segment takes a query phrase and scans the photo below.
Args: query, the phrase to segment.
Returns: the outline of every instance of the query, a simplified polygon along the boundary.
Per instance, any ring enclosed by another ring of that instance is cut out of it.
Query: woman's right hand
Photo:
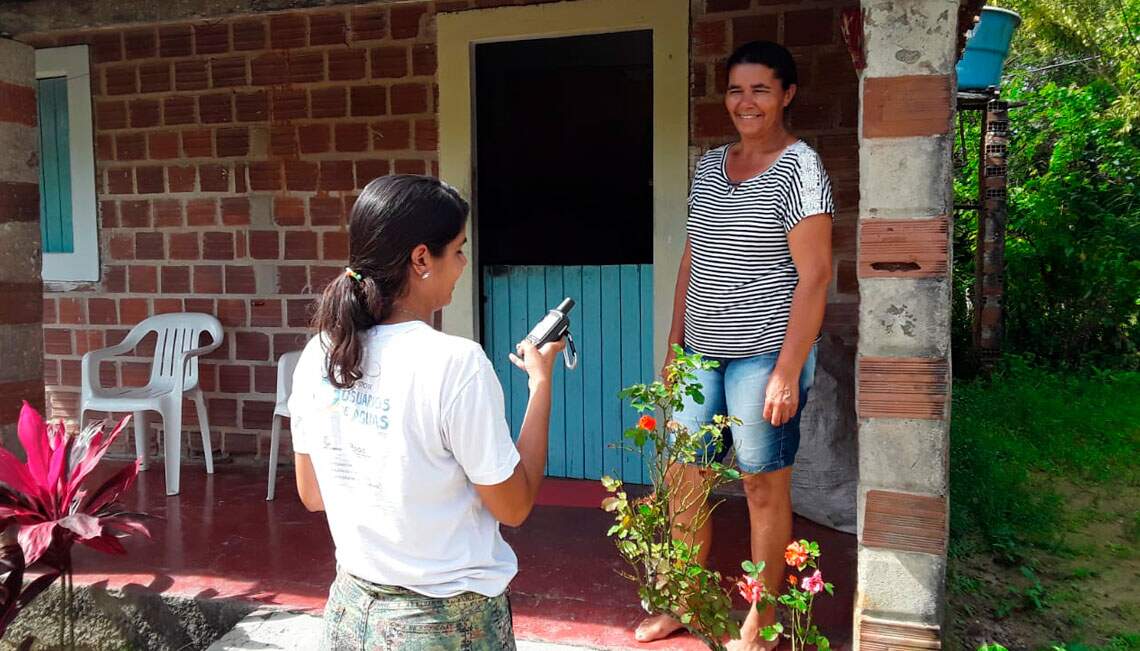
[[[516,353],[510,354],[510,361],[528,374],[531,385],[541,382],[549,383],[553,374],[553,366],[558,356],[565,347],[565,339],[543,345],[540,349],[525,340],[516,345]]]
[[[660,372],[660,376],[667,384],[669,383],[668,370],[670,366],[674,361],[676,356],[675,352],[673,348],[673,344],[668,344],[666,357]]]

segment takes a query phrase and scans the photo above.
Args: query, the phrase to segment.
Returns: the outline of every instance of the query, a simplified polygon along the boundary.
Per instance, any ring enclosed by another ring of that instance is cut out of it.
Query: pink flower
[[[810,576],[802,578],[801,589],[816,594],[820,592],[824,589],[824,583],[821,571],[817,570]]]
[[[742,597],[751,604],[755,604],[759,602],[763,596],[765,591],[764,585],[761,581],[750,576],[746,576],[737,582],[738,589]]]
[[[785,561],[788,566],[795,567],[802,569],[808,558],[808,553],[806,548],[798,542],[792,542],[787,547],[785,553]]]

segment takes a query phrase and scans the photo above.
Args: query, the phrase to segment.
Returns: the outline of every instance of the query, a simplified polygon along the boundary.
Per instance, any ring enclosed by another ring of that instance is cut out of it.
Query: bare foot
[[[644,619],[638,626],[635,632],[635,639],[639,642],[651,642],[665,638],[684,627],[679,621],[668,615],[658,615]]]

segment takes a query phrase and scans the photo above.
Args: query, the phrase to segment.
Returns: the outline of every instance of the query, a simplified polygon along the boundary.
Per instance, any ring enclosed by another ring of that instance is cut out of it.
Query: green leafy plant
[[[696,531],[705,523],[719,502],[711,504],[685,525],[676,516],[707,502],[716,486],[740,478],[740,473],[714,460],[723,445],[722,430],[740,420],[718,414],[712,422],[692,432],[673,419],[674,412],[681,410],[685,395],[698,403],[705,401],[694,371],[716,368],[717,363],[674,347],[675,359],[666,369],[664,381],[634,385],[620,394],[642,415],[636,426],[625,432],[626,448],[647,457],[652,491],[641,498],[629,495],[620,481],[607,476],[601,481],[611,494],[601,505],[615,516],[615,523],[608,532],[629,569],[621,574],[637,584],[644,609],[651,614],[668,614],[678,619],[684,627],[714,649],[724,649],[722,638],[739,636],[739,626],[730,616],[732,604],[720,574],[698,564],[699,544],[694,543]],[[695,487],[686,487],[681,495],[665,479],[673,476],[681,464],[696,464],[703,468],[702,479]],[[663,416],[660,426],[655,414]]]
[[[817,541],[799,540],[789,544],[785,551],[785,562],[791,570],[787,577],[787,589],[780,595],[763,584],[761,576],[766,564],[744,561],[741,566],[745,573],[738,585],[741,595],[756,609],[763,610],[771,606],[782,606],[786,612],[787,626],[778,622],[761,629],[760,636],[767,641],[774,641],[782,636],[790,640],[793,651],[813,646],[820,651],[829,651],[830,642],[813,621],[813,607],[817,596],[822,592],[834,595],[834,585],[824,581],[819,565],[821,554]]]

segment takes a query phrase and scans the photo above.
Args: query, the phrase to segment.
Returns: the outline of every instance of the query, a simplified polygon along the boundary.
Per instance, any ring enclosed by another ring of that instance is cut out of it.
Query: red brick
[[[168,125],[189,124],[196,122],[196,103],[194,97],[168,97],[163,100],[164,124]]]
[[[253,268],[248,266],[235,266],[227,265],[225,268],[225,293],[230,294],[252,294],[257,293],[255,272]]]
[[[194,25],[194,32],[195,52],[200,55],[205,54],[217,54],[229,52],[229,26],[224,23],[203,23]]]
[[[254,392],[272,394],[276,392],[276,368],[264,365],[253,366],[254,378]]]
[[[147,299],[133,298],[124,298],[119,300],[119,305],[120,323],[123,325],[134,325],[149,317],[149,308]]]
[[[312,118],[342,117],[346,116],[346,89],[342,87],[331,87],[311,90]]]
[[[153,194],[165,192],[164,172],[162,167],[140,167],[135,169],[136,185],[138,194]]]
[[[165,258],[165,251],[164,247],[163,234],[158,232],[145,232],[135,234],[135,258],[139,260],[161,260]]]
[[[368,150],[369,140],[369,134],[368,125],[364,123],[339,123],[335,125],[335,133],[336,151],[341,152],[356,152]]]
[[[286,260],[316,260],[318,257],[317,244],[317,233],[309,231],[285,231],[284,250],[284,256]]]
[[[196,180],[196,168],[192,166],[174,166],[165,168],[168,179],[169,191],[173,193],[178,192],[191,192],[195,190]]]
[[[59,322],[62,324],[82,324],[87,323],[85,307],[85,301],[73,298],[59,298]]]
[[[122,169],[111,169],[107,171],[108,190],[112,194],[130,194],[134,192],[133,176],[131,168],[124,168]]]
[[[271,427],[271,423],[273,418],[274,402],[270,401],[264,401],[242,400],[242,428],[256,430],[267,430]],[[251,448],[250,452],[256,452],[256,442],[250,436],[247,440]],[[231,449],[237,450],[239,448],[231,447]]]
[[[217,302],[217,316],[224,326],[229,327],[242,327],[248,325],[247,310],[247,301],[240,299],[219,299]]]
[[[124,234],[117,234],[110,237],[109,251],[112,259],[117,260],[132,260],[134,257],[134,240],[133,236]]]
[[[66,329],[44,328],[44,353],[54,355],[73,355],[72,333],[72,329]]]
[[[139,68],[140,88],[142,93],[165,92],[172,89],[171,68],[169,62],[151,63],[141,64]]]
[[[389,175],[390,169],[390,163],[386,160],[359,160],[355,162],[356,168],[357,188],[362,188],[370,181],[381,176]]]
[[[201,90],[208,88],[207,60],[191,59],[174,63],[174,81],[175,89],[180,91]]]
[[[216,225],[217,221],[217,202],[211,199],[192,199],[187,201],[186,209],[187,221],[187,225],[191,227]]]
[[[706,11],[709,13],[744,10],[749,8],[750,4],[750,0],[707,0]]]
[[[353,167],[352,161],[320,161],[320,180],[319,189],[323,191],[346,190],[352,190],[355,186]]]
[[[343,204],[339,197],[316,196],[309,199],[309,207],[310,223],[314,226],[321,226],[340,225],[343,221]]]
[[[869,77],[864,80],[863,95],[863,135],[868,138],[942,135],[949,130],[951,114],[950,79],[946,75],[917,75],[911,76],[884,78]]]
[[[163,57],[174,57],[189,56],[192,52],[192,37],[191,28],[186,25],[159,27],[159,54]]]
[[[145,159],[146,155],[146,140],[144,134],[135,132],[119,133],[115,138],[115,143],[116,159],[121,161],[138,160]]]
[[[314,124],[305,124],[295,129],[298,134],[298,142],[302,154],[318,154],[326,152],[329,148],[328,124],[324,123],[318,123]]]
[[[250,322],[251,326],[276,327],[282,327],[282,305],[280,300],[256,300],[251,302],[251,309]]]
[[[181,294],[190,293],[190,267],[184,266],[174,266],[166,265],[161,270],[161,291],[165,294]],[[196,234],[177,234],[180,235],[194,235],[192,242],[196,254],[197,249],[197,243]],[[172,235],[171,247],[172,257],[176,246]]]
[[[317,163],[306,161],[285,161],[285,168],[286,186],[289,191],[315,191],[317,188],[317,181],[319,174],[319,169]]]
[[[351,116],[363,116],[384,115],[386,111],[386,88],[379,86],[356,86],[351,88]],[[395,95],[395,87],[392,94]],[[419,85],[420,90],[424,88]]]
[[[177,200],[156,200],[153,205],[154,221],[156,227],[159,228],[179,227],[183,225],[183,214],[181,202]]]
[[[269,52],[253,58],[251,62],[252,84],[257,85],[280,85],[288,82],[288,61],[281,53]]]
[[[810,10],[789,11],[784,14],[784,45],[789,46],[806,46],[831,44],[834,40],[834,17],[831,9],[814,9]]]
[[[235,358],[239,360],[260,361],[270,360],[269,348],[270,344],[269,338],[266,334],[255,332],[236,332],[234,338],[236,343],[235,352]]]
[[[436,48],[435,44],[417,44],[412,47],[412,74],[418,76],[435,76],[438,66]]]
[[[99,130],[116,129],[126,128],[127,124],[127,118],[126,103],[122,101],[101,101],[96,103],[96,125]]]
[[[322,81],[324,77],[324,57],[322,52],[303,52],[290,55],[288,65],[289,79],[290,83],[306,83]]]
[[[104,267],[103,280],[103,289],[109,293],[120,293],[126,291],[126,267],[115,265]],[[133,238],[128,237],[132,253],[133,255]]]
[[[722,102],[715,103],[700,103],[694,105],[694,136],[702,138],[721,138],[734,132],[731,120]]]
[[[166,131],[162,132],[152,132],[148,134],[148,144],[149,158],[154,159],[169,159],[179,157],[179,133],[171,131]]]
[[[193,298],[186,298],[184,301],[184,311],[192,313],[198,313],[211,314],[215,313],[215,303],[213,299]]]
[[[237,93],[235,97],[236,112],[238,121],[264,121],[268,119],[269,112],[268,107],[268,95],[266,91],[262,90],[246,93]]]
[[[342,260],[347,260],[349,252],[348,236],[346,232],[340,231],[334,232],[326,232],[322,234],[322,259],[327,261]]]
[[[309,266],[309,272],[311,283],[311,291],[318,294],[322,292],[329,282],[343,274],[343,267],[331,266]]]
[[[240,365],[220,365],[218,368],[218,388],[220,392],[227,393],[237,393],[241,394],[248,393],[251,387],[250,376],[250,365],[242,364]]]
[[[328,51],[328,76],[330,81],[358,80],[364,78],[366,69],[366,54],[364,50],[349,49],[339,50]]]
[[[193,269],[193,291],[198,294],[220,294],[223,290],[223,280],[222,267],[210,265],[206,266],[196,265]]]
[[[213,164],[199,166],[199,172],[201,188],[202,192],[226,192],[230,191],[229,177],[229,171],[224,165]]]
[[[131,30],[124,33],[124,38],[125,58],[129,60],[131,59],[150,58],[155,56],[157,41],[155,29],[145,29]]]
[[[88,352],[105,347],[104,334],[104,330],[80,330],[75,333],[76,346],[75,351],[75,355],[84,355]],[[100,364],[98,369],[102,380],[110,380],[111,383],[117,383],[114,364]]]
[[[299,226],[305,224],[305,207],[302,199],[294,197],[276,197],[274,200],[274,219],[276,224],[283,226]]]
[[[427,12],[427,4],[403,4],[393,6],[390,13],[391,27],[391,34],[393,39],[412,38],[419,36],[421,20]]]
[[[422,151],[436,151],[438,148],[438,130],[436,120],[432,119],[422,119],[415,122],[415,133],[416,149]]]
[[[119,222],[117,208],[117,202],[109,200],[100,200],[98,210],[99,224],[101,228],[114,228],[118,226]]]
[[[398,46],[384,46],[371,49],[371,77],[376,78],[393,78],[406,77],[408,73],[408,51],[406,47]]]
[[[398,84],[391,87],[392,99],[392,114],[404,114],[423,113],[427,111],[427,87],[422,84]]]
[[[351,25],[350,36],[353,41],[368,40],[377,40],[385,38],[387,22],[387,8],[374,6],[373,7],[359,8],[353,10],[351,17]]]
[[[105,86],[107,94],[112,95],[133,94],[138,92],[137,73],[137,67],[133,64],[125,64],[121,65],[109,66],[105,69]]]
[[[250,222],[250,211],[249,200],[244,197],[230,197],[221,199],[221,213],[223,225],[231,226],[234,225],[248,225]]]
[[[115,300],[104,298],[90,298],[87,302],[88,313],[91,324],[102,325],[114,325],[118,323],[117,310],[117,306]]]
[[[216,88],[248,85],[248,80],[245,57],[229,57],[225,58],[212,59],[210,63],[211,85]]]
[[[254,230],[249,233],[249,238],[250,257],[254,259],[265,260],[273,260],[279,258],[280,252],[279,233],[275,230]]]
[[[345,20],[343,13],[321,13],[309,15],[309,45],[336,45],[346,43]]]
[[[43,363],[44,374],[43,375],[43,380],[45,387],[49,387],[60,384],[60,361],[52,359],[45,359]]]
[[[198,234],[195,230],[191,232],[175,233],[170,234],[170,244],[169,255],[172,260],[196,260],[200,258],[199,241]]]
[[[305,90],[293,89],[274,89],[272,96],[273,120],[287,120],[307,117],[307,96]]]
[[[426,170],[426,165],[425,161],[419,160],[397,160],[394,164],[394,172],[397,174],[424,174]]]
[[[57,301],[53,298],[45,298],[43,301],[43,306],[42,311],[44,324],[53,324],[57,322]]]
[[[151,217],[150,202],[144,200],[140,201],[122,201],[120,206],[119,215],[119,222],[122,227],[131,228],[149,228],[151,225]]]
[[[279,266],[277,269],[277,279],[278,291],[283,294],[299,294],[304,293],[308,285],[307,268],[303,266]]]
[[[128,268],[128,291],[137,294],[152,294],[158,292],[158,275],[157,268],[153,266],[143,266],[133,265]]]
[[[234,128],[221,128],[216,131],[215,143],[218,158],[240,156],[246,156],[249,152],[249,131],[247,127],[236,127]]]
[[[251,190],[256,191],[281,190],[281,168],[279,163],[275,161],[254,161],[249,164],[249,185]]]
[[[304,46],[306,42],[306,22],[304,16],[297,14],[280,14],[269,17],[269,31],[271,47],[275,49],[295,48]]]
[[[199,115],[202,123],[206,124],[217,123],[224,123],[233,121],[232,102],[232,95],[228,93],[218,93],[198,96],[198,103]]]
[[[290,333],[288,334],[275,334],[273,337],[273,347],[277,357],[287,352],[302,350],[308,342],[309,336],[307,333]]]
[[[313,300],[309,299],[294,299],[286,301],[286,325],[289,327],[308,327],[312,319]]]
[[[727,23],[722,20],[706,20],[697,22],[693,26],[693,49],[695,54],[700,56],[719,55],[727,55]]]
[[[291,125],[279,125],[270,127],[269,136],[269,150],[271,155],[277,157],[294,157],[297,153],[297,146],[296,129]]]
[[[210,398],[208,402],[209,417],[211,425],[218,427],[228,426],[232,427],[237,425],[237,401],[232,399],[228,399]]]
[[[778,16],[774,14],[767,15],[746,16],[733,19],[732,23],[733,39],[733,49],[750,41],[761,40],[775,41],[777,34],[777,24]]]
[[[208,260],[230,260],[234,259],[234,240],[233,233],[229,232],[207,232],[203,234],[203,259]]]
[[[123,56],[121,33],[117,32],[104,32],[93,35],[90,39],[92,54],[92,59],[94,63],[104,63],[122,60]]]
[[[239,51],[264,49],[266,42],[266,28],[264,20],[258,19],[236,21],[232,26],[233,36],[233,49]]]
[[[211,130],[207,129],[195,129],[181,132],[182,146],[184,155],[191,158],[204,157],[213,157],[213,135]]]

